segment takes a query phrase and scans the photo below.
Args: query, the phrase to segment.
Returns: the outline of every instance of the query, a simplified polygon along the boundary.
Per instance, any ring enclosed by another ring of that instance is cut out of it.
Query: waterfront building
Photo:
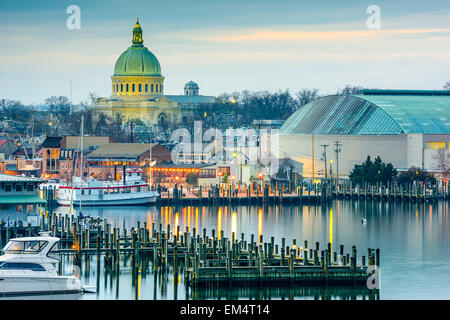
[[[147,125],[159,126],[163,128],[167,127],[168,123],[176,123],[187,122],[192,118],[195,107],[204,103],[210,103],[215,101],[215,97],[199,95],[199,86],[192,81],[185,84],[184,95],[164,95],[164,78],[158,58],[144,45],[143,32],[138,19],[133,30],[132,45],[125,50],[116,61],[112,78],[112,95],[108,98],[100,97],[95,104],[95,108],[99,111],[113,117],[117,114],[121,114],[126,120],[140,119]]]
[[[19,225],[27,226],[28,222],[35,226],[38,220],[38,215],[46,202],[38,195],[38,185],[46,181],[46,180],[39,178],[34,178],[18,176],[14,176],[5,174],[0,174],[0,219],[3,225],[9,221],[9,223],[19,222]]]
[[[76,153],[80,146],[80,136],[48,136],[41,145],[42,149],[41,153],[42,161],[42,171],[41,175],[48,179],[50,178],[57,179],[70,179],[74,173],[74,168],[78,168],[79,163],[77,163],[78,154]],[[112,137],[106,136],[85,136],[83,139],[84,150],[82,151],[85,153],[89,152],[105,144],[113,142]]]
[[[89,175],[99,180],[109,180],[113,179],[117,180],[121,180],[121,176],[123,171],[123,167],[130,168],[138,168],[143,169],[143,176],[146,180],[149,174],[150,154],[150,144],[132,143],[109,143],[101,146],[86,155]],[[165,161],[170,161],[172,152],[161,145],[155,143],[151,145],[151,158],[153,164]]]
[[[304,164],[304,177],[325,178],[325,172],[329,173],[331,168],[334,179],[339,173],[339,178],[346,178],[355,165],[364,162],[368,155],[374,158],[378,156],[385,162],[390,162],[399,170],[405,170],[414,166],[436,173],[442,173],[437,157],[442,153],[448,153],[450,138],[450,91],[402,90],[363,90],[360,94],[332,95],[319,98],[301,108],[288,118],[280,129],[279,142],[279,153],[291,158]],[[324,148],[327,153],[325,159]]]

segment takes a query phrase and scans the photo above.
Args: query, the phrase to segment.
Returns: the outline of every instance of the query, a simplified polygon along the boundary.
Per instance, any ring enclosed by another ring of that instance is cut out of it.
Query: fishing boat
[[[79,293],[84,290],[81,281],[74,276],[64,276],[58,275],[58,266],[60,262],[59,238],[46,236],[34,237],[15,238],[10,240],[3,249],[4,255],[0,256],[0,295],[19,295],[42,294]]]
[[[59,193],[57,201],[60,205],[67,206],[81,206],[97,206],[120,205],[139,205],[155,203],[159,195],[157,191],[150,190],[149,184],[142,179],[142,170],[136,169],[127,169],[121,181],[100,181],[90,177],[85,181],[78,177],[73,177],[73,182],[62,182],[59,187]]]

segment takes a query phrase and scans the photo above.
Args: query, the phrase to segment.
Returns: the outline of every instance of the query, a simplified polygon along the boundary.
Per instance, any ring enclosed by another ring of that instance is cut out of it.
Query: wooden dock
[[[446,185],[428,188],[424,185],[416,185],[410,184],[405,186],[393,184],[372,186],[356,186],[349,182],[337,186],[325,183],[308,186],[304,185],[284,187],[280,186],[274,187],[270,186],[252,188],[239,185],[211,185],[206,188],[200,187],[187,189],[177,185],[169,191],[162,191],[162,187],[158,185],[157,190],[160,194],[156,202],[156,206],[200,206],[223,205],[250,205],[273,204],[291,205],[312,204],[323,204],[335,199],[382,201],[434,202],[440,199],[445,200],[450,199],[450,192]],[[55,190],[44,189],[42,193],[43,198],[47,200],[47,210],[51,211],[57,206]]]
[[[102,256],[107,266],[114,270],[119,270],[120,255],[133,255],[133,273],[139,272],[142,261],[152,259],[154,268],[168,269],[170,265],[175,274],[184,273],[186,282],[193,287],[229,285],[236,286],[259,285],[268,285],[287,286],[296,284],[365,286],[369,277],[369,265],[376,269],[380,267],[380,250],[368,249],[367,260],[365,255],[358,259],[356,246],[351,247],[351,253],[344,253],[344,245],[334,246],[330,243],[322,249],[318,241],[311,247],[306,240],[300,246],[295,239],[289,246],[283,237],[277,245],[273,236],[265,243],[262,234],[257,240],[253,234],[247,240],[242,232],[239,239],[233,232],[231,239],[225,238],[222,229],[218,234],[214,228],[208,236],[206,228],[202,230],[202,234],[198,234],[196,229],[181,231],[179,226],[161,226],[156,230],[154,222],[149,226],[146,222],[130,228],[113,226],[105,219],[46,213],[41,218],[41,226],[36,228],[12,228],[0,226],[2,247],[12,237],[36,235],[40,231],[47,231],[61,239],[62,246],[61,253],[72,256],[74,265],[80,264],[82,255],[97,255],[97,261]]]

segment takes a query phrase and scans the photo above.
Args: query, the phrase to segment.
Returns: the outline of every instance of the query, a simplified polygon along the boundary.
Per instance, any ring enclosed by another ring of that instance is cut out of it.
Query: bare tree
[[[444,148],[438,150],[437,155],[436,153],[433,157],[434,160],[436,160],[439,170],[441,171],[443,175],[446,175],[448,169],[449,171],[450,167],[450,155],[448,154],[448,150]]]
[[[315,89],[303,89],[296,93],[297,102],[298,104],[298,108],[300,108],[305,105],[311,102],[319,97],[317,88],[313,88]]]
[[[443,89],[446,90],[450,90],[450,81],[448,81],[443,85]]]

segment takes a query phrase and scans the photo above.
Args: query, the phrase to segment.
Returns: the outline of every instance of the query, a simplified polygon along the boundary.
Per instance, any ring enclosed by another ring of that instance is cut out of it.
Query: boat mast
[[[152,189],[152,151],[151,140],[150,142],[150,159],[149,163],[150,171],[150,192]]]
[[[81,133],[80,140],[81,138],[80,155],[80,194],[79,211],[81,214],[82,202],[82,186],[83,166],[83,159],[84,139],[83,137],[84,133],[84,115],[82,115],[81,120]]]

